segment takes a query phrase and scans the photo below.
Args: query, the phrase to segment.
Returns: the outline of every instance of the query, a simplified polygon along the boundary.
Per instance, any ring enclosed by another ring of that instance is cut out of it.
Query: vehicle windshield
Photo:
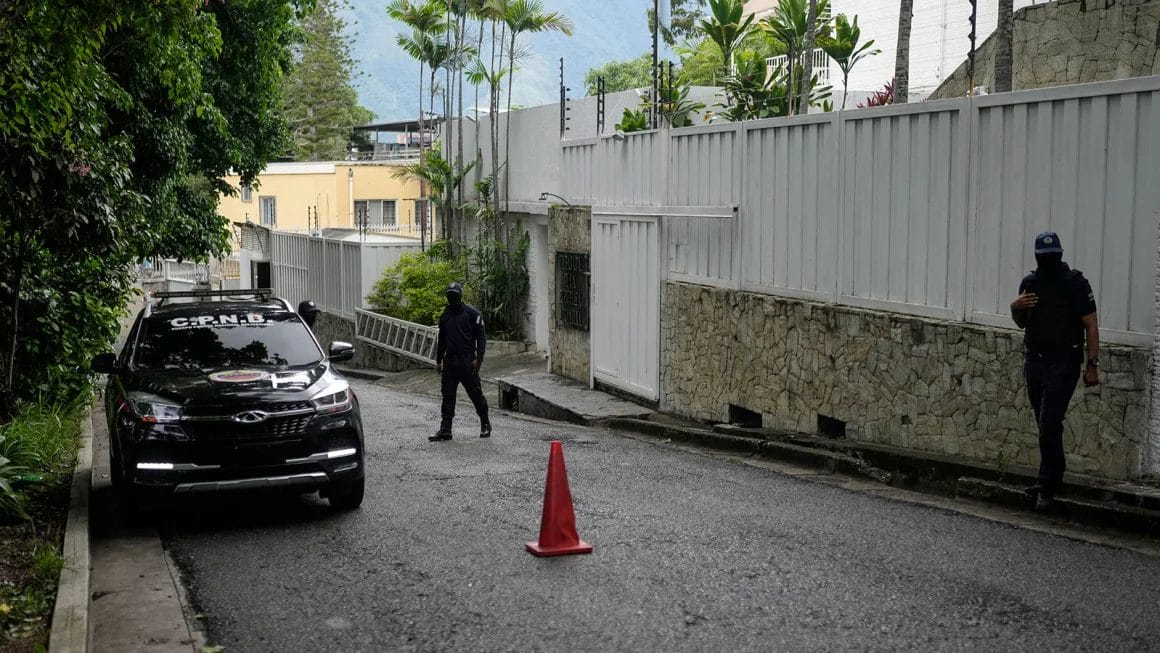
[[[134,367],[145,369],[180,369],[201,370],[241,366],[292,367],[317,363],[322,357],[321,351],[298,316],[288,312],[239,312],[213,313],[176,317],[156,316],[145,319],[142,323],[133,360]]]

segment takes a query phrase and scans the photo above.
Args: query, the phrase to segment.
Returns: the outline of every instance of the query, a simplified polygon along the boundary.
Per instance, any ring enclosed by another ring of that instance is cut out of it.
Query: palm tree
[[[442,15],[442,6],[434,0],[430,0],[420,5],[413,4],[410,0],[392,0],[387,9],[388,16],[403,23],[412,29],[412,36],[401,34],[396,39],[399,46],[410,56],[420,63],[419,80],[419,124],[421,153],[425,134],[424,127],[423,97],[424,67],[432,52],[434,37],[443,30]]]
[[[913,14],[913,0],[900,0],[900,12],[896,58],[894,103],[906,103],[908,99],[909,64],[910,37]]]
[[[508,88],[505,145],[505,162],[510,150],[510,126],[513,82],[515,69],[517,39],[521,34],[548,31],[557,31],[570,36],[573,29],[571,21],[564,15],[558,12],[549,12],[545,10],[541,0],[505,0],[503,21],[509,31],[508,62]],[[504,202],[509,201],[510,175],[505,172]]]
[[[1012,91],[1012,60],[1013,38],[1013,0],[999,0],[998,7],[998,21],[994,76],[994,91],[998,93],[1008,92]]]
[[[806,22],[807,28],[803,44],[803,71],[800,96],[797,113],[800,114],[807,113],[809,108],[811,91],[811,83],[813,72],[813,53],[815,46],[817,30],[817,0],[809,0]]]
[[[393,177],[401,179],[407,178],[420,181],[429,187],[431,202],[437,207],[445,225],[447,215],[453,208],[455,194],[466,176],[475,165],[474,161],[465,167],[461,165],[455,165],[445,159],[438,149],[433,149],[426,158],[417,163],[399,167],[392,171]]]
[[[830,37],[819,37],[818,41],[820,46],[833,61],[838,65],[843,75],[843,100],[840,108],[845,109],[848,92],[848,81],[850,72],[855,65],[863,59],[881,53],[879,49],[870,50],[874,43],[874,39],[859,45],[860,29],[858,25],[858,17],[854,16],[852,24],[845,14],[839,14],[835,20],[834,36]]]
[[[809,8],[806,0],[780,0],[774,12],[760,23],[760,29],[784,44],[786,51],[788,88],[797,89],[797,62],[805,47],[805,39],[811,26],[808,14]],[[828,15],[829,0],[818,0],[815,10],[813,25],[816,37],[829,36],[828,25],[817,25],[817,17]],[[789,100],[789,114],[794,113],[796,95]],[[813,80],[805,80],[808,85]]]

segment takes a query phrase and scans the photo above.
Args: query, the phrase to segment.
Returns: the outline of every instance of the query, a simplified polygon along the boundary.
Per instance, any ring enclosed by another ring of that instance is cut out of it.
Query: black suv
[[[270,290],[155,292],[138,315],[120,355],[102,354],[92,360],[93,371],[109,375],[105,396],[110,439],[111,482],[137,507],[151,506],[165,496],[240,489],[285,489],[304,493],[319,491],[335,509],[357,509],[364,497],[364,453],[362,424],[356,395],[332,363],[353,357],[353,345],[334,341],[325,355],[311,330],[285,300],[274,298]]]

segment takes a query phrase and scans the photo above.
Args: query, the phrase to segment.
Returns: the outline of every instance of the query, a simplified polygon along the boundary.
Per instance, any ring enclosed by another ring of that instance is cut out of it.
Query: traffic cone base
[[[561,441],[553,441],[551,445],[540,532],[538,541],[526,543],[527,552],[540,557],[591,553],[593,549],[591,545],[580,540],[576,530],[574,512],[563,456]]]
[[[544,557],[577,554],[585,554],[593,552],[593,546],[581,540],[576,545],[555,547],[543,547],[537,542],[527,542],[526,547],[527,551],[538,557]]]

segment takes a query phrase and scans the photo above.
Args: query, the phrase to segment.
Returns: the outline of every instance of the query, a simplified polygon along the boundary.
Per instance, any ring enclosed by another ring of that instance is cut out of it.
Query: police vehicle
[[[92,370],[109,375],[105,396],[110,441],[111,482],[134,507],[145,508],[168,496],[245,489],[282,489],[307,493],[317,491],[337,510],[357,509],[364,497],[364,461],[363,432],[357,397],[333,363],[353,358],[354,348],[350,343],[332,342],[325,354],[313,333],[285,300],[274,297],[270,289],[236,291],[201,290],[153,293],[137,317],[120,354],[101,354],[92,360]]]

